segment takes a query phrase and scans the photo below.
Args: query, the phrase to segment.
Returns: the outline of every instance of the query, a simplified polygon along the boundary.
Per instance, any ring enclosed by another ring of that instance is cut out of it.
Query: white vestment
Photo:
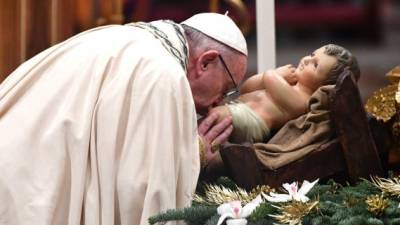
[[[0,85],[0,224],[77,225],[122,224],[131,225],[148,224],[148,217],[168,209],[188,206],[196,186],[200,166],[195,108],[184,66],[166,47],[162,40],[146,29],[129,25],[112,25],[87,31],[48,49],[23,64]],[[179,41],[170,23],[152,22],[162,28],[172,45]]]

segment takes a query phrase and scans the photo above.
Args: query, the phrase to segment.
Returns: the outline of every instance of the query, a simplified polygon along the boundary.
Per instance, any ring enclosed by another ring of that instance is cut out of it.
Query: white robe
[[[112,25],[87,31],[48,49],[23,64],[0,85],[0,224],[41,224],[97,225],[128,224],[133,225],[148,224],[148,217],[167,209],[188,206],[195,188],[200,167],[195,107],[185,71],[178,62],[151,33],[143,29],[127,25]]]

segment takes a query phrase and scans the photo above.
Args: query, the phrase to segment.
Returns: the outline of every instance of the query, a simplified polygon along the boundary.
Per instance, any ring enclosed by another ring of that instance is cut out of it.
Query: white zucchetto
[[[248,56],[246,41],[242,33],[238,27],[230,17],[226,15],[215,13],[201,13],[193,16],[180,23],[191,27],[216,40]]]

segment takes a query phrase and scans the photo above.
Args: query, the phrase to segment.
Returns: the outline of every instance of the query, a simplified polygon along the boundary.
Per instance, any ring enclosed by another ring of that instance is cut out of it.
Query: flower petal
[[[272,193],[271,191],[270,195],[272,196],[265,195],[263,192],[262,194],[265,199],[270,202],[286,202],[292,200],[292,196],[287,194],[280,194]]]
[[[259,195],[249,203],[244,206],[241,213],[241,218],[245,218],[249,216],[259,205],[263,202],[262,199],[261,195]]]
[[[297,193],[298,189],[298,185],[297,182],[292,182],[291,184],[285,183],[284,182],[283,186],[287,191],[289,194],[290,195],[294,195],[292,194]]]
[[[247,224],[247,220],[245,219],[230,219],[226,221],[226,224],[229,225],[245,225]]]
[[[311,183],[306,180],[303,183],[301,187],[298,192],[300,195],[304,195],[308,193],[311,189],[319,180],[320,179],[317,179]]]
[[[217,209],[218,214],[221,215],[222,215],[226,213],[230,213],[232,209],[232,208],[230,203],[223,203],[225,204],[221,204]]]
[[[287,192],[289,193],[291,188],[290,189],[291,184],[287,183],[286,183],[282,184],[282,185]]]
[[[232,213],[226,213],[222,215],[221,216],[218,221],[217,225],[221,225],[224,221],[225,219],[229,217],[232,218],[233,218],[233,217]]]
[[[263,201],[262,197],[263,196],[259,195],[257,197],[253,199],[250,203],[257,204],[261,204]]]
[[[293,197],[294,200],[298,201],[305,202],[309,201],[309,198],[307,196],[303,195],[297,193],[297,195],[296,193]]]

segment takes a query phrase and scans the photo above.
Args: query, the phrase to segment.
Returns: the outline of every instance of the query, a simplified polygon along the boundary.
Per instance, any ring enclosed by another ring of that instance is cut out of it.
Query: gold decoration
[[[398,88],[396,94],[395,95],[395,99],[397,104],[400,104],[400,81],[398,84]]]
[[[222,186],[206,184],[205,187],[205,197],[197,194],[194,195],[193,201],[201,204],[214,205],[218,205],[229,202],[234,201],[240,201],[245,204],[251,201],[256,197],[263,192],[269,192],[274,190],[269,187],[265,185],[261,186],[258,186],[249,193],[245,190],[238,187],[236,191],[230,189]]]
[[[387,73],[386,76],[392,84],[380,89],[374,93],[372,97],[369,98],[365,106],[366,111],[373,115],[376,119],[385,122],[389,121],[396,113],[400,113],[399,111],[400,97],[400,66],[396,66],[396,67]],[[398,133],[397,130],[392,130],[393,134]],[[400,122],[400,118],[397,118],[395,122]],[[398,129],[397,126],[393,124],[395,128],[393,129]]]
[[[400,66],[396,66],[396,67],[387,73],[386,76],[388,79],[392,84],[396,84],[399,83],[400,79]]]
[[[368,211],[372,213],[376,216],[381,216],[386,208],[389,206],[389,202],[387,198],[386,200],[382,195],[375,195],[367,197],[366,201],[365,201],[368,206]]]
[[[265,193],[274,192],[276,191],[272,188],[266,185],[257,185],[256,187],[252,189],[249,195],[250,195],[250,199],[254,199],[259,195],[262,193]]]
[[[400,177],[390,178],[392,179],[387,178],[371,177],[372,183],[377,187],[385,194],[389,196],[393,196],[399,198],[400,198]]]
[[[216,143],[213,141],[211,145],[211,152],[214,153],[220,150],[220,144]]]
[[[373,96],[368,99],[366,104],[365,107],[366,111],[373,115],[376,119],[385,122],[389,121],[396,113],[396,102],[395,97],[398,86],[397,84],[393,84],[388,86],[378,90],[378,91],[374,92]]]
[[[205,167],[206,163],[207,163],[206,156],[206,152],[205,145],[202,139],[203,138],[199,136],[199,152],[200,162],[201,168]]]
[[[276,219],[279,223],[284,224],[297,225],[301,225],[302,223],[302,218],[307,215],[313,210],[317,210],[318,208],[319,200],[317,200],[310,202],[292,201],[288,204],[283,206],[273,206],[275,207],[279,210],[281,214],[279,215],[268,215]]]

